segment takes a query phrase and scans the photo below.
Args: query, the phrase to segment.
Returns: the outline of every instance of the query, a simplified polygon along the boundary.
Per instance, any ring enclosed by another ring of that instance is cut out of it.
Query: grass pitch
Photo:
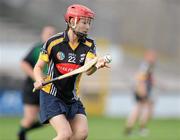
[[[167,120],[163,119],[153,120],[149,123],[148,127],[150,131],[149,135],[145,137],[138,135],[137,130],[136,128],[135,131],[133,135],[128,137],[123,135],[123,131],[125,123],[125,119],[119,118],[96,117],[90,117],[88,118],[89,122],[89,135],[88,140],[180,140],[180,120],[176,119],[171,119]],[[9,118],[5,117],[0,117],[0,140],[17,140],[16,134],[18,130],[20,118],[10,117]],[[55,134],[54,130],[48,125],[43,128],[37,129],[32,131],[28,133],[28,139],[31,140],[52,140],[55,135]]]

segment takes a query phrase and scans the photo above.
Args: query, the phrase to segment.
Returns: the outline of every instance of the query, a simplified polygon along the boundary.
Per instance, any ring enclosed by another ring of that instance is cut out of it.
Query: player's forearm
[[[34,70],[33,69],[35,81],[43,81],[43,75],[42,68],[37,65],[35,65]]]
[[[95,66],[93,66],[93,67],[89,69],[86,73],[87,75],[91,75],[97,71],[97,67]]]

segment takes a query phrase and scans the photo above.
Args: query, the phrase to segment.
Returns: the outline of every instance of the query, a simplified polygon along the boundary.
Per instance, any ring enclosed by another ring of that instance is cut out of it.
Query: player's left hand
[[[97,69],[104,68],[104,67],[109,68],[110,68],[110,67],[106,61],[105,61],[104,57],[100,57],[102,58],[99,58],[97,63],[96,64]]]

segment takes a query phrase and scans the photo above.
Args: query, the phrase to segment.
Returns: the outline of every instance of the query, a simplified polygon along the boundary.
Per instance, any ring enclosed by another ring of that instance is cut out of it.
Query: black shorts
[[[138,95],[138,93],[136,92],[133,94],[135,95],[135,99],[137,102],[141,102],[146,101],[149,99],[149,95],[143,96],[143,97]]]
[[[40,119],[41,123],[45,123],[43,124],[49,123],[49,119],[50,119],[55,116],[62,114],[64,114],[65,115],[67,119],[72,119],[74,118],[76,114],[82,114],[86,115],[85,111],[85,107],[84,109],[83,105],[80,100],[78,100],[70,104],[66,104],[63,100],[54,96],[44,92],[45,91],[40,91]]]
[[[34,92],[32,92],[33,88],[33,83],[28,83],[30,84],[25,83],[22,94],[23,103],[26,104],[35,105],[39,105],[39,90]]]

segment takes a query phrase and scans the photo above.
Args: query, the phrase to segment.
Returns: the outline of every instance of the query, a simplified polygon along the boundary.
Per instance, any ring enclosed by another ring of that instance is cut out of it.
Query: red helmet
[[[65,21],[68,22],[69,22],[70,18],[74,18],[77,17],[79,21],[80,17],[86,17],[91,18],[93,19],[95,15],[95,13],[90,9],[85,6],[77,4],[74,4],[70,6],[67,8],[67,11],[65,15]]]

